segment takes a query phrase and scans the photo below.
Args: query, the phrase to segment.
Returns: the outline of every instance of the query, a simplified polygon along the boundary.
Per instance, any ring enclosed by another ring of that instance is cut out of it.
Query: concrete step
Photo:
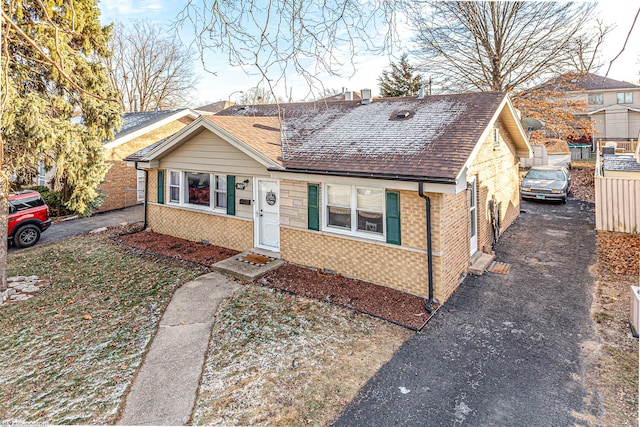
[[[482,252],[478,252],[471,258],[471,265],[469,268],[469,273],[476,275],[482,275],[494,260],[496,255],[489,254]]]

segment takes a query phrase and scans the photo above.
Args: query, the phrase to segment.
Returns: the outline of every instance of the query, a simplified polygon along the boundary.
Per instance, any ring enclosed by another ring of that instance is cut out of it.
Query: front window
[[[180,191],[181,173],[176,171],[171,171],[169,179],[169,203],[180,203]]]
[[[632,96],[632,92],[619,92],[621,93],[617,93],[617,103],[620,104],[629,104],[633,102]]]
[[[379,189],[364,188],[356,187],[357,195],[357,213],[358,221],[357,230],[378,233],[383,233],[383,191]]]
[[[169,178],[169,202],[202,208],[226,210],[227,202],[227,191],[226,176],[200,172],[192,172],[170,171]]]
[[[596,94],[589,94],[588,97],[588,103],[594,105],[599,105],[603,104],[604,100],[604,95],[600,93]]]
[[[210,174],[187,172],[186,174],[188,190],[188,203],[193,205],[206,206],[210,206]]]
[[[335,185],[327,185],[327,208],[328,226],[344,228],[351,230],[351,186]]]
[[[227,193],[226,176],[215,175],[215,208],[227,208],[227,196],[226,191]]]
[[[343,185],[327,185],[326,208],[327,216],[326,227],[351,232],[356,234],[360,233],[383,236],[384,232],[384,190],[380,189]]]

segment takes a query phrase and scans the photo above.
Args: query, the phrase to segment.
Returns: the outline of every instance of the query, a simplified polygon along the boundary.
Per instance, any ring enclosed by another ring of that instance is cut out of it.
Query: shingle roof
[[[591,73],[583,74],[578,74],[572,73],[570,74],[565,74],[557,78],[550,81],[549,84],[553,85],[557,85],[560,90],[572,91],[581,90],[585,90],[589,91],[600,90],[633,89],[640,89],[640,86],[628,82],[620,81]]]
[[[318,102],[275,105],[235,106],[221,112],[216,117],[231,115],[249,117],[280,116],[284,119],[286,139],[283,143],[283,163],[286,169],[323,173],[356,173],[371,176],[402,177],[424,177],[448,180],[454,180],[462,169],[505,97],[503,92],[430,96],[423,99],[412,97],[375,99],[372,103],[363,105],[358,101]]]
[[[282,151],[280,139],[280,120],[276,117],[240,117],[212,115],[204,117],[217,125],[259,152],[265,155],[277,163],[282,164]]]
[[[632,154],[603,154],[604,160],[604,164],[603,166],[605,171],[631,171],[640,172],[640,162],[638,162]]]
[[[122,118],[122,125],[120,131],[115,135],[115,139],[121,138],[140,129],[142,129],[154,123],[186,110],[188,109],[176,109],[172,110],[152,111],[123,113]]]

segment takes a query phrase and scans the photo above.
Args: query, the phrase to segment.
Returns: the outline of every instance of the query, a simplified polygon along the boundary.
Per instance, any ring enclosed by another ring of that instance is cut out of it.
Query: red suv
[[[38,241],[42,232],[46,230],[51,225],[51,221],[49,217],[49,208],[38,192],[30,190],[9,194],[8,240],[16,246],[20,248],[26,248],[35,245]]]

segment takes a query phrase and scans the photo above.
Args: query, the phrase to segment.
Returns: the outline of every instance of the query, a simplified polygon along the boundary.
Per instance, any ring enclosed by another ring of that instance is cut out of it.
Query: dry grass
[[[0,377],[0,424],[109,424],[115,421],[121,402],[168,302],[176,287],[196,276],[197,272],[166,266],[121,253],[102,236],[83,236],[9,255],[8,275],[36,275],[49,278],[53,284],[46,291],[30,300],[0,308],[0,352],[3,366]]]
[[[177,287],[203,273],[193,266],[132,250],[110,241],[107,235],[85,235],[10,255],[8,265],[10,275],[36,275],[50,279],[53,285],[33,299],[0,308],[0,350],[3,366],[0,376],[0,424],[113,424],[168,302]],[[411,333],[405,329],[325,303],[293,296],[262,287],[248,286],[220,306],[201,389],[193,419],[195,423],[273,425],[327,424]]]
[[[248,285],[243,291],[224,303],[219,310],[193,419],[195,425],[327,425],[354,396],[364,384],[411,334],[405,329],[319,301],[289,295],[276,290]]]
[[[593,273],[596,277],[596,287],[591,310],[597,333],[601,340],[601,345],[585,350],[588,366],[586,372],[586,379],[593,388],[598,390],[599,398],[603,400],[605,411],[600,423],[607,426],[638,426],[638,340],[632,337],[628,323],[630,290],[630,286],[639,284],[638,276],[640,259],[640,235],[635,235],[620,233],[598,232],[597,239],[597,262],[593,269]],[[572,192],[579,199],[593,203],[595,199],[594,182],[594,163],[581,162],[573,165],[572,176]]]

